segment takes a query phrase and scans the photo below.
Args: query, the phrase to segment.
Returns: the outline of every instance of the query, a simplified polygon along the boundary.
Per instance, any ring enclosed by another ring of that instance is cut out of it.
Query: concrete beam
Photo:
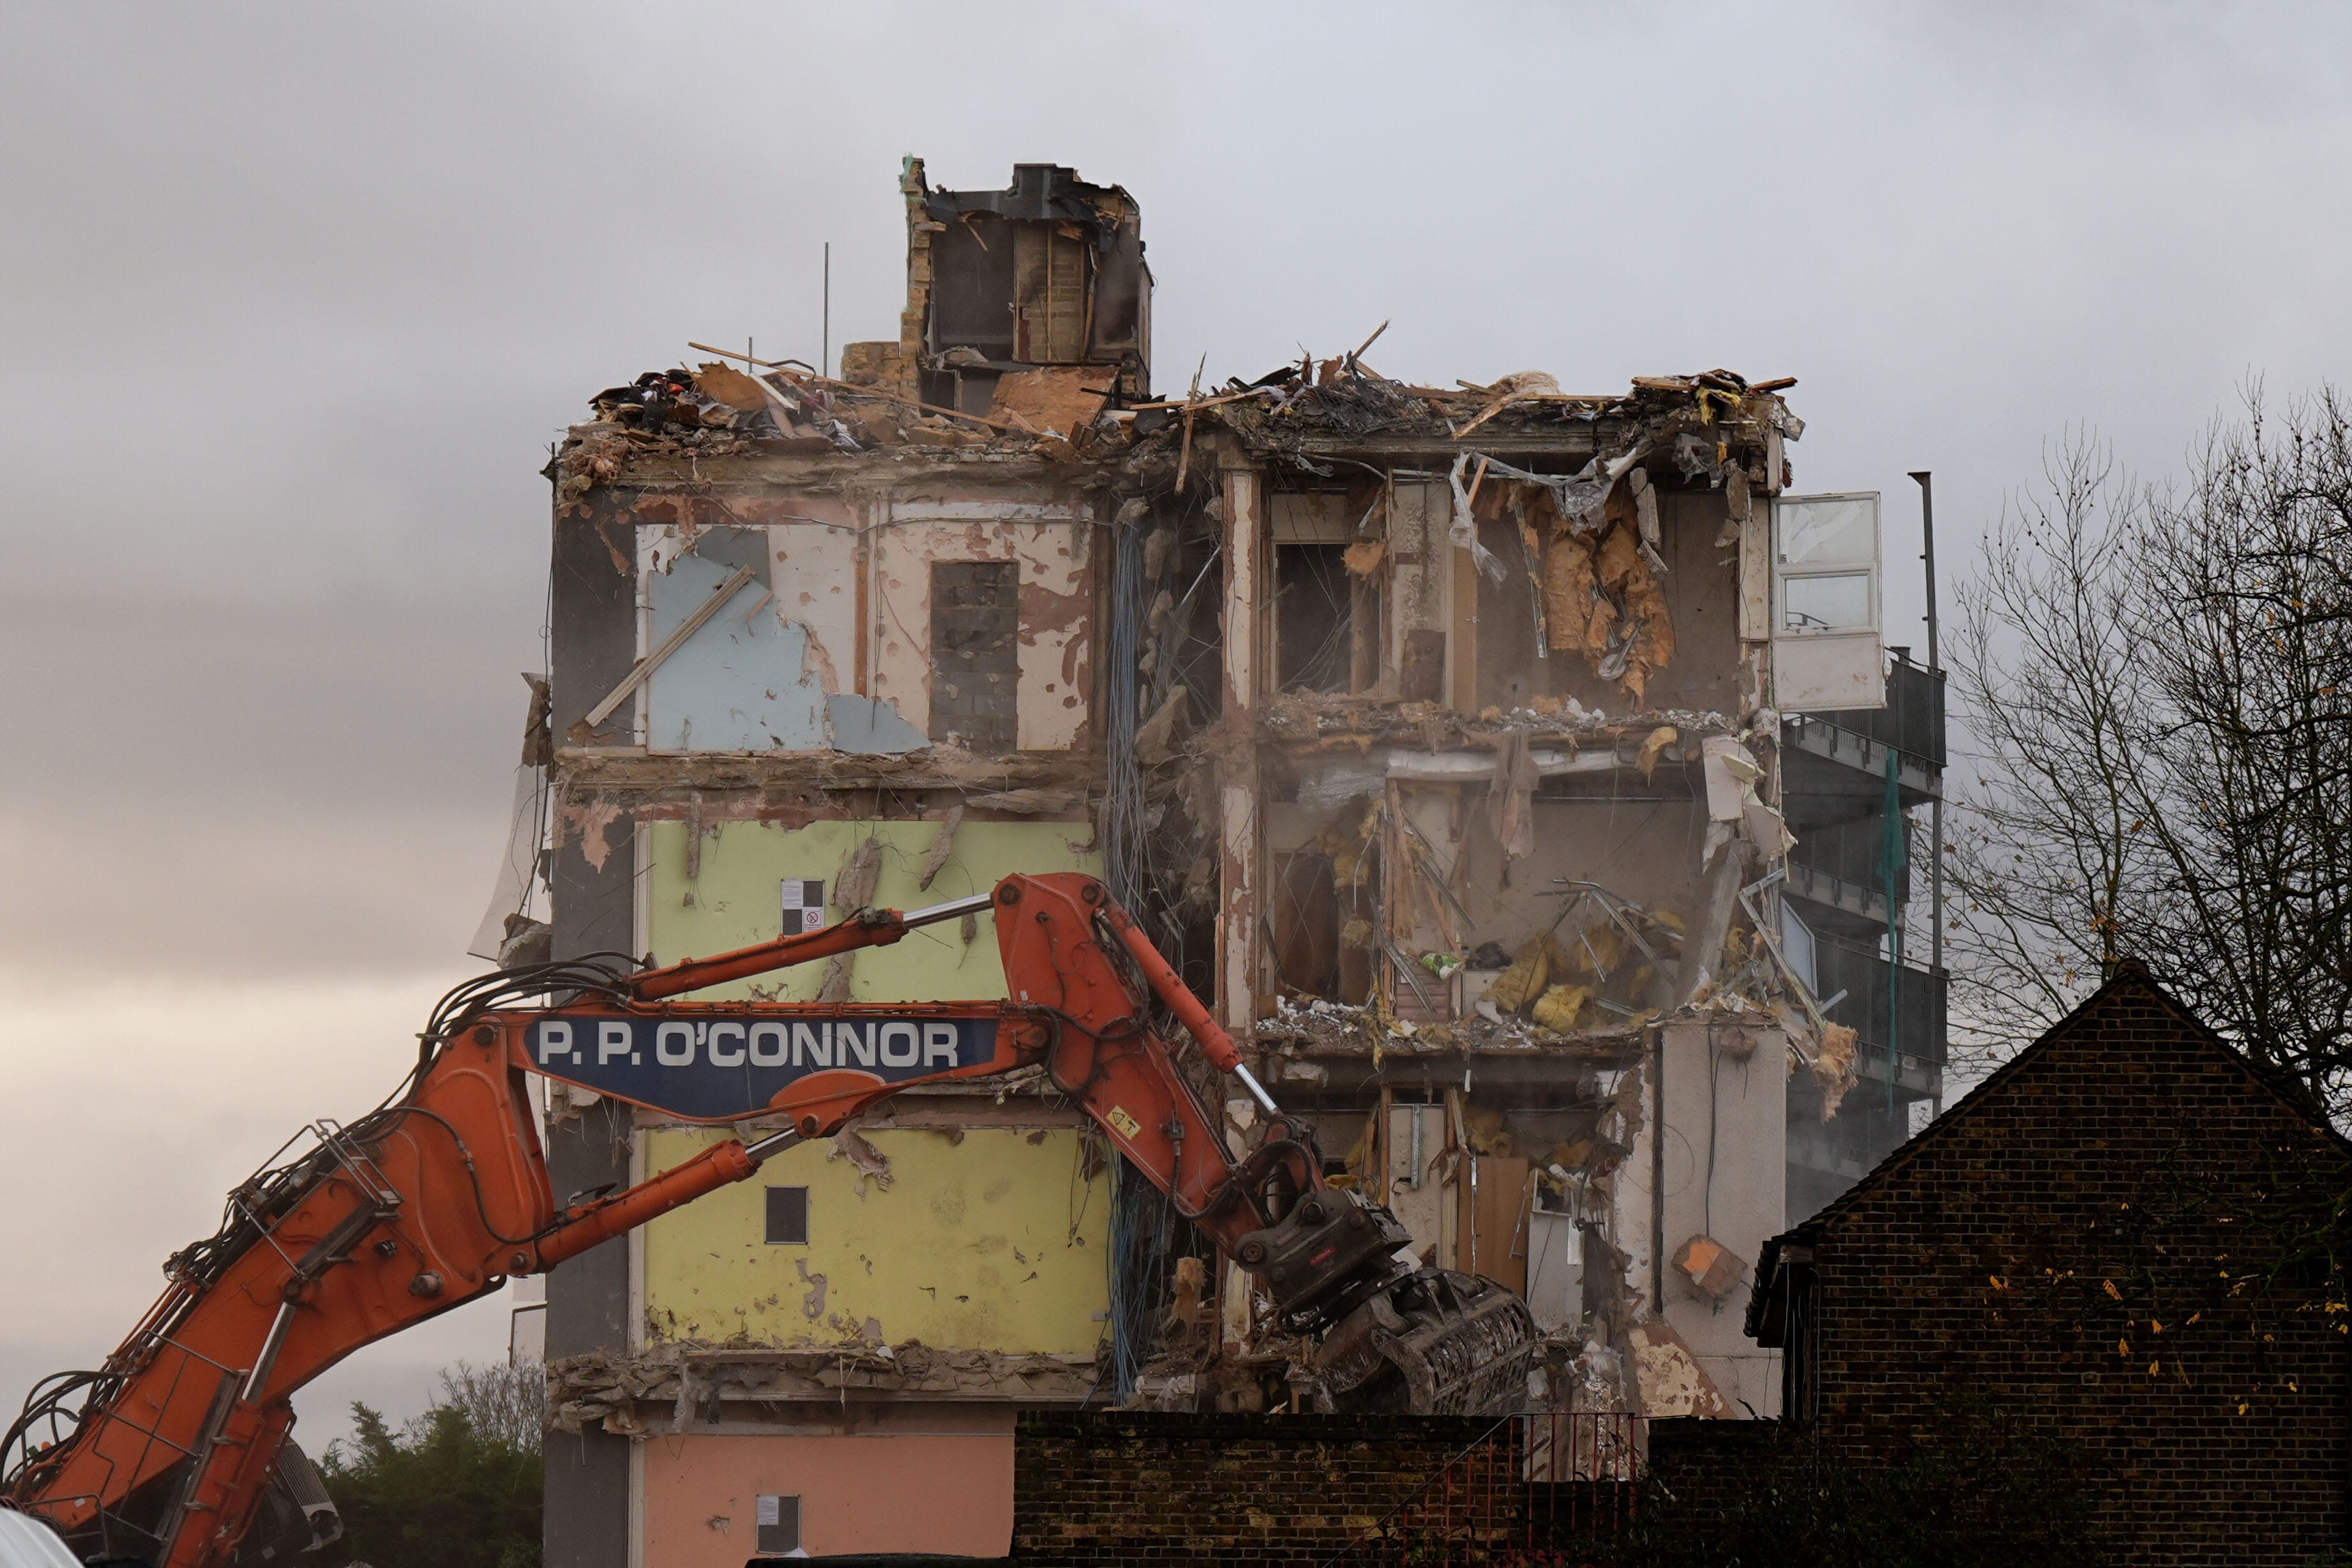
[[[1239,1032],[1255,1024],[1261,951],[1259,898],[1261,820],[1256,805],[1261,792],[1255,748],[1234,748],[1220,763],[1222,887],[1217,927],[1219,1015],[1226,1028]],[[1265,671],[1264,627],[1271,596],[1264,581],[1266,527],[1264,476],[1253,467],[1229,465],[1223,468],[1223,722],[1234,733],[1250,734]]]

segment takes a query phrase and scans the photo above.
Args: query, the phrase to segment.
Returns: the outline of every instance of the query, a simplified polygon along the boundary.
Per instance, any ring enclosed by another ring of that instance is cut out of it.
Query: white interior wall
[[[1690,1020],[1667,1026],[1664,1050],[1666,1148],[1664,1219],[1665,1317],[1736,1411],[1744,1404],[1767,1417],[1777,1411],[1778,1382],[1775,1358],[1746,1337],[1743,1320],[1762,1242],[1785,1229],[1787,1046],[1778,1031],[1757,1031],[1753,1054],[1740,1056],[1747,1031]],[[1685,1241],[1704,1233],[1731,1250],[1743,1266],[1740,1282],[1719,1302],[1706,1297],[1671,1261]]]

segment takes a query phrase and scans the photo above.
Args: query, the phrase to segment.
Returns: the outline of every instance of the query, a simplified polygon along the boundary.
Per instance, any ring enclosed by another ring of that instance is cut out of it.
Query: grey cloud
[[[215,974],[403,974],[457,960],[479,912],[501,837],[527,693],[516,671],[541,668],[538,601],[518,596],[505,618],[344,594],[317,604],[161,598],[137,593],[104,594],[96,575],[40,595],[0,595],[0,668],[16,673],[7,707],[17,732],[0,758],[0,841],[11,868],[12,897],[0,909],[0,950],[49,975],[99,976],[125,969]]]
[[[1953,562],[2056,430],[2090,419],[2140,468],[2162,469],[2250,369],[2295,388],[2346,363],[2352,311],[2325,259],[2343,250],[2352,101],[2336,71],[2352,23],[2336,7],[1685,6],[1660,13],[1596,5],[1117,7],[429,5],[373,10],[252,5],[17,7],[0,26],[0,538],[9,553],[10,644],[43,663],[40,689],[10,694],[59,761],[10,757],[0,795],[15,838],[75,803],[257,846],[282,824],[310,856],[366,858],[398,844],[414,875],[341,900],[355,943],[410,951],[443,900],[463,928],[502,812],[515,669],[533,662],[546,529],[544,450],[595,388],[686,355],[688,337],[814,356],[820,246],[835,244],[833,342],[892,332],[901,284],[898,158],[921,152],[943,184],[993,184],[1014,160],[1062,160],[1139,195],[1157,274],[1160,380],[1179,382],[1205,349],[1213,377],[1356,341],[1386,318],[1381,369],[1440,381],[1537,368],[1600,390],[1638,373],[1714,364],[1800,377],[1799,485],[1888,491],[1891,633],[1918,614],[1906,468],[1934,467]],[[106,930],[94,849],[43,843],[42,899],[87,911],[26,935],[37,944]],[[269,928],[288,872],[220,870],[211,891]],[[135,924],[152,963],[222,960],[223,942]],[[171,772],[134,767],[126,714],[178,747]],[[179,608],[143,631],[110,626],[110,594]],[[291,930],[254,951],[336,963]],[[162,829],[115,838],[133,870]]]

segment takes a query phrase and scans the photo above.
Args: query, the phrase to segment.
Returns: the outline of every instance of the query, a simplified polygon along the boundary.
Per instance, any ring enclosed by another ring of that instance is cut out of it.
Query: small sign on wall
[[[782,913],[781,934],[787,935],[815,931],[824,927],[824,880],[792,879],[782,881]]]
[[[806,1555],[801,1550],[801,1498],[797,1495],[759,1494],[757,1500],[755,1551],[761,1556]]]

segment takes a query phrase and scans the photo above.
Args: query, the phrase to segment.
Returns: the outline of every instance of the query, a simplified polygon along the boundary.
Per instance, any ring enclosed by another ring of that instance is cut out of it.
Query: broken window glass
[[[1878,531],[1877,495],[1870,493],[1784,498],[1779,505],[1780,538],[1779,561],[1783,566],[1830,566],[1875,563],[1877,557]]]

